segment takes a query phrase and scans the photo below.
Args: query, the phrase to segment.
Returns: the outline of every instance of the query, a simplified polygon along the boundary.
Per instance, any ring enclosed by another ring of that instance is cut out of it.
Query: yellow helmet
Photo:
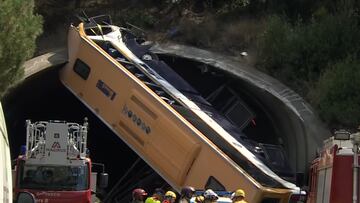
[[[241,189],[239,189],[235,191],[234,197],[240,197],[238,196],[245,197],[245,192]]]
[[[198,203],[203,203],[204,201],[204,197],[200,195],[200,196],[195,197],[195,202]]]
[[[165,193],[165,197],[171,197],[175,199],[176,199],[176,194],[172,191],[168,191]]]

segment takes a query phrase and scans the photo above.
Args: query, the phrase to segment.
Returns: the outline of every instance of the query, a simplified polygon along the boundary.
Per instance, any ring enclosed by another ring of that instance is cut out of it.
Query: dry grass
[[[109,5],[110,0],[104,0],[102,6],[97,6],[107,13],[112,15],[114,22],[119,22],[128,21],[133,24],[148,30],[150,40],[169,40],[198,47],[217,51],[226,54],[236,56],[243,51],[247,51],[256,49],[257,37],[263,30],[264,24],[262,20],[236,16],[230,18],[232,20],[222,20],[212,13],[193,13],[191,9],[174,7],[155,7],[151,4],[146,8],[132,7],[129,3],[124,5],[122,0],[110,8],[103,9]],[[38,8],[45,17],[46,23],[45,29],[42,37],[38,39],[38,52],[51,49],[52,46],[60,46],[66,42],[66,30],[70,20],[70,16],[76,14],[79,9],[75,9],[79,6],[73,3],[69,3],[59,7],[57,1],[53,0],[50,1],[38,0]],[[96,14],[105,14],[96,12],[96,8],[92,6],[93,2],[101,4],[101,1],[95,0],[91,0],[92,4],[88,2],[80,7],[87,11],[89,15]],[[60,39],[58,43],[47,43],[51,38],[60,35]],[[169,30],[176,30],[175,34],[169,35]],[[67,15],[58,15],[63,13],[67,13]],[[84,3],[84,1],[75,1],[77,2]],[[58,32],[63,29],[65,32]]]
[[[175,41],[181,43],[212,50],[235,57],[239,57],[240,53],[244,51],[252,53],[249,57],[249,64],[254,64],[256,59],[256,52],[258,40],[258,36],[263,32],[265,23],[262,19],[238,18],[229,22],[224,22],[211,16],[202,16],[201,18],[197,16],[183,17],[179,23],[178,28],[178,32],[176,36],[171,39]]]

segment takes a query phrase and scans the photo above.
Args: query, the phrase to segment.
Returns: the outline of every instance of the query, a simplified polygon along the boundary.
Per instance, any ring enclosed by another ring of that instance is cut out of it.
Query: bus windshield
[[[88,164],[80,166],[66,166],[40,165],[42,166],[34,165],[28,165],[21,161],[19,169],[20,172],[19,177],[19,183],[20,189],[32,189],[58,191],[74,191],[87,190],[89,187],[89,170]]]

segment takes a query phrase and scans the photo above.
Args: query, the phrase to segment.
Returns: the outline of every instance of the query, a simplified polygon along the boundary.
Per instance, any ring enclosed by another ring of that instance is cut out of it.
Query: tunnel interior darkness
[[[265,103],[253,90],[248,83],[232,74],[201,62],[176,56],[177,57],[160,53],[159,57],[201,94],[214,108],[228,119],[232,123],[242,131],[250,142],[256,143],[255,149],[260,149],[259,155],[265,158],[265,164],[281,177],[291,182],[296,182],[295,167],[292,165],[294,161],[290,163],[289,154],[290,151],[287,144],[286,134],[278,128],[279,123],[276,116],[272,111],[275,106]]]
[[[199,62],[182,58],[169,56],[170,55],[160,55],[160,58],[163,60],[196,89],[196,90],[200,92],[203,97],[206,98],[212,93],[217,90],[220,86],[224,85],[232,89],[235,93],[246,105],[253,113],[256,116],[253,122],[246,126],[243,131],[249,138],[261,143],[278,144],[278,136],[270,116],[266,112],[260,101],[256,98],[243,87],[242,81],[229,74],[217,70],[213,67],[203,64]],[[224,97],[223,100],[228,100],[229,98]]]
[[[116,185],[118,187],[115,196],[124,197],[131,193],[131,189],[138,186],[150,191],[156,187],[169,187],[162,178],[158,175],[142,160],[98,118],[69,91],[59,82],[58,72],[61,67],[52,67],[28,78],[11,90],[2,100],[8,131],[11,148],[11,155],[14,160],[19,153],[21,145],[25,144],[25,120],[29,119],[32,121],[63,120],[71,122],[83,123],[84,116],[89,119],[88,145],[92,161],[105,164],[106,172],[110,175],[108,191]],[[164,55],[160,55],[161,60],[162,59],[206,98],[217,88],[225,83],[234,90],[253,112],[256,116],[255,122],[248,125],[242,130],[246,135],[258,142],[277,144],[277,136],[271,120],[264,110],[260,102],[249,93],[244,90],[240,81],[230,75],[217,71],[198,62]],[[120,178],[122,182],[121,186],[116,184]],[[133,167],[130,173],[127,173],[130,167]],[[122,199],[117,202],[125,201]],[[137,162],[136,166],[132,165]]]

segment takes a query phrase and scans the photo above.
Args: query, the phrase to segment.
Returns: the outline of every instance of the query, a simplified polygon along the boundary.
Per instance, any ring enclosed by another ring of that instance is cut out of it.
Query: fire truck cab
[[[108,179],[107,174],[102,171],[102,173],[92,173],[92,163],[90,159],[87,155],[87,135],[88,123],[85,117],[84,125],[62,121],[41,121],[33,123],[29,120],[26,121],[26,147],[21,155],[16,159],[15,174],[15,195],[25,191],[30,192],[35,196],[37,203],[68,202],[90,203],[95,198],[93,194],[96,194],[97,176],[98,178],[98,186],[102,188],[106,187]]]
[[[309,173],[310,178],[309,181],[309,190],[307,203],[326,203],[353,202],[359,202],[359,188],[358,163],[359,159],[358,156],[359,150],[358,150],[360,134],[358,133],[351,134],[345,131],[337,131],[334,136],[324,141],[323,147],[320,151],[319,156],[312,162]]]

